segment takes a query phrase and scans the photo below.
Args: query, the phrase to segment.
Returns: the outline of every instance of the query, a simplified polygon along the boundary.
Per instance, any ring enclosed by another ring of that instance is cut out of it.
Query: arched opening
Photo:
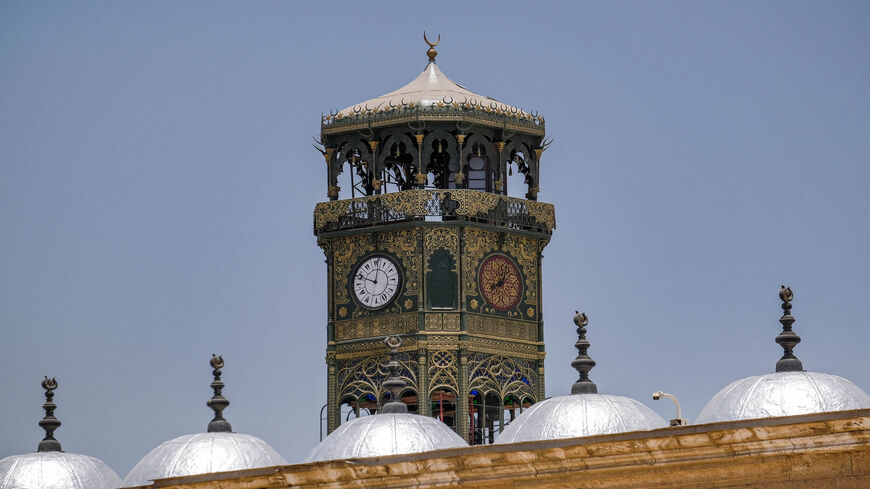
[[[431,406],[430,412],[432,417],[438,419],[455,431],[457,427],[456,422],[456,393],[450,389],[444,388],[440,388],[432,391],[430,396]]]
[[[496,393],[490,392],[484,394],[476,390],[472,390],[469,399],[469,444],[473,445],[493,443],[497,433],[503,429],[503,407],[500,398]]]
[[[440,189],[451,189],[456,187],[453,175],[449,170],[450,156],[446,149],[448,143],[446,139],[434,139],[431,143],[431,149],[432,151],[426,166],[426,170],[431,175],[430,184],[433,188]]]
[[[486,154],[483,144],[477,143],[472,145],[472,150],[467,158],[465,166],[463,170],[465,174],[465,188],[487,192],[492,192],[492,183],[489,159]]]
[[[342,163],[336,178],[337,184],[340,187],[339,198],[354,198],[368,195],[372,195],[374,189],[372,183],[372,178],[369,172],[373,165],[370,152],[360,150],[357,146],[343,151],[339,156]]]
[[[405,142],[401,142],[392,143],[388,149],[388,154],[384,159],[384,174],[383,181],[384,185],[383,192],[409,190],[414,188],[416,168],[413,164],[413,157],[410,152],[412,148],[408,147]]]
[[[529,397],[525,397],[521,400],[517,395],[509,395],[504,398],[503,413],[501,431],[512,422],[527,408],[531,406],[534,402]]]
[[[507,195],[519,198],[526,198],[529,188],[530,177],[529,174],[529,168],[523,153],[514,151],[510,159],[507,164],[507,174],[506,181]]]

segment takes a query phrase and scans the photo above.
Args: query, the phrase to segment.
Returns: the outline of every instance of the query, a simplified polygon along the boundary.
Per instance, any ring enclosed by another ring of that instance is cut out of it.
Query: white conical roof
[[[526,117],[530,115],[516,107],[510,106],[490,97],[474,93],[450,79],[445,75],[434,61],[430,61],[424,70],[411,82],[395,91],[345,108],[337,113],[340,118],[354,115],[358,113],[375,112],[404,106],[423,106],[461,104],[467,104],[471,107],[478,107],[484,109],[497,109],[512,113],[518,117]]]

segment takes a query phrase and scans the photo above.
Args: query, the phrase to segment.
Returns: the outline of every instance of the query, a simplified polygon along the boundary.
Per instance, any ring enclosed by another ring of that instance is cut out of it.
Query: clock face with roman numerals
[[[374,255],[365,259],[354,272],[352,282],[353,294],[358,303],[364,308],[370,310],[378,310],[385,307],[398,296],[401,285],[401,274],[395,261],[386,255]]]

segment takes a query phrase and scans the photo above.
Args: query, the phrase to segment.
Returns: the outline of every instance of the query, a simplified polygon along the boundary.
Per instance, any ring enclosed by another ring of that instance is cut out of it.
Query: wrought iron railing
[[[461,220],[491,224],[508,228],[550,234],[555,228],[555,212],[552,204],[516,198],[474,190],[452,189],[448,190],[410,190],[359,198],[317,203],[314,214],[314,231],[316,235],[326,232],[363,228],[398,222],[432,220],[440,221]]]

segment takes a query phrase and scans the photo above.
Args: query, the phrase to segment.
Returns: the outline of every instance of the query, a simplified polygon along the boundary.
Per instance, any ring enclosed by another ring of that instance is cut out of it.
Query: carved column
[[[340,425],[340,411],[337,398],[337,370],[335,356],[334,352],[327,352],[326,360],[328,369],[327,388],[327,435],[335,430]]]
[[[420,348],[418,351],[418,402],[417,406],[418,414],[427,416],[430,415],[429,383],[428,372],[428,357],[426,349]]]
[[[458,381],[458,389],[456,403],[456,416],[457,432],[462,439],[469,441],[469,417],[468,404],[469,400],[468,357],[468,353],[466,348],[462,347],[459,352]]]

